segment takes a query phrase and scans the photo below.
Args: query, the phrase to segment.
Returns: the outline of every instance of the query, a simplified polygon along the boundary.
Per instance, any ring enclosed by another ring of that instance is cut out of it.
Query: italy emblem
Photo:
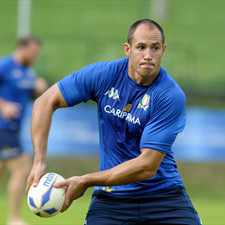
[[[145,94],[140,102],[139,101],[138,108],[140,109],[144,109],[146,111],[148,109],[150,101],[150,96],[146,94]]]

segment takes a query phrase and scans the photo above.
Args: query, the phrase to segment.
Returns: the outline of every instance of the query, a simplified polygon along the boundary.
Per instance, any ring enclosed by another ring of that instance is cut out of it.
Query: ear
[[[125,55],[128,57],[129,57],[130,53],[130,51],[131,47],[129,43],[125,42],[123,45]]]
[[[165,43],[164,42],[162,47],[163,49],[163,55],[164,55],[167,47]]]

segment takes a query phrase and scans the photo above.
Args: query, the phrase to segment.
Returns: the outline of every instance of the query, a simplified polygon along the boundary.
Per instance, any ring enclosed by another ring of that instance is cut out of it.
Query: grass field
[[[44,44],[43,49],[37,69],[39,73],[43,75],[53,82],[60,78],[64,75],[85,65],[97,61],[114,59],[118,57],[123,56],[122,43],[126,40],[127,30],[130,24],[135,20],[146,17],[151,17],[150,12],[151,0],[129,0],[124,1],[114,0],[103,1],[103,0],[88,1],[58,0],[40,0],[36,1],[32,1],[32,12],[31,16],[32,32],[37,35],[43,38]],[[161,22],[165,30],[168,47],[167,55],[163,63],[181,84],[189,95],[211,97],[214,99],[217,95],[221,97],[225,94],[224,88],[225,82],[223,71],[223,61],[225,54],[222,47],[225,34],[225,30],[221,28],[224,24],[224,12],[225,2],[222,0],[212,1],[208,0],[202,1],[191,0],[187,1],[174,0],[169,2],[167,16],[166,20]],[[1,32],[0,37],[0,56],[7,54],[13,50],[16,38],[17,22],[17,0],[8,1],[0,0],[0,6],[1,10],[0,19]]]
[[[84,220],[85,216],[89,203],[90,193],[85,195],[85,196],[73,203],[72,207],[67,211],[54,217],[50,218],[40,218],[32,214],[27,207],[24,201],[23,214],[30,225],[83,225]],[[224,200],[219,198],[215,199],[210,199],[198,198],[194,197],[193,200],[194,204],[200,215],[204,225],[224,225],[225,218],[224,209]],[[0,208],[0,225],[5,225],[6,214],[7,212],[6,205],[5,200],[6,202],[5,196],[1,195]]]
[[[63,214],[60,214],[54,217],[50,218],[41,218],[33,214],[32,213],[27,206],[25,201],[24,200],[23,214],[25,219],[26,217],[26,221],[31,225],[79,225],[83,225],[83,223],[87,209],[88,205],[88,200],[89,196],[88,194],[81,198],[82,199],[76,201],[70,209]],[[6,210],[5,196],[0,196],[1,199],[0,204],[0,225],[5,225],[6,215],[7,211]]]
[[[194,205],[201,217],[204,225],[224,225],[225,223],[224,204],[225,194],[224,190],[225,182],[224,176],[225,164],[221,163],[203,163],[199,164],[193,163],[179,163],[178,166],[184,179],[188,192],[192,199]],[[88,207],[91,194],[91,190],[89,190],[83,197],[73,203],[72,207],[64,213],[52,218],[40,218],[32,214],[29,210],[24,199],[23,210],[23,214],[27,221],[32,225],[83,225],[84,220]],[[49,161],[49,171],[54,171],[64,175],[66,177],[76,174],[77,175],[86,173],[97,169],[97,160],[92,158],[68,158],[51,158]],[[1,179],[0,192],[0,225],[5,225],[5,222],[7,213],[6,192],[5,193],[6,185],[6,180],[7,174]]]

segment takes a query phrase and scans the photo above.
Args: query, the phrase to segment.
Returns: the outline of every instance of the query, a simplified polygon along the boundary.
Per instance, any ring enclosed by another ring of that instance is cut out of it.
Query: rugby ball
[[[41,177],[41,178],[37,186],[36,187],[32,186],[30,188],[28,192],[27,201],[27,203],[31,211],[35,214],[41,217],[49,217],[54,216],[59,213],[63,205],[65,198],[65,190],[61,188],[55,188],[53,187],[54,183],[66,180],[62,177],[62,176],[56,173],[48,173]]]

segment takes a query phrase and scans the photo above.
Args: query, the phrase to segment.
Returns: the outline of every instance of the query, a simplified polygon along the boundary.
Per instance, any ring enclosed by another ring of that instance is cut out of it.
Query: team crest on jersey
[[[145,94],[142,99],[139,103],[137,108],[140,109],[144,109],[146,111],[148,109],[150,102],[150,96],[146,94]]]
[[[113,99],[114,100],[119,100],[120,99],[118,90],[113,87],[107,91],[104,95],[107,95],[108,97]]]
[[[132,107],[132,104],[127,104],[123,109],[123,111],[128,113],[128,111],[129,113]]]

